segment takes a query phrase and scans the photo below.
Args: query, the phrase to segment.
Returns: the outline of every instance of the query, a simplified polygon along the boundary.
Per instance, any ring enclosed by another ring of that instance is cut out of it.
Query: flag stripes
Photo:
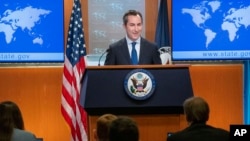
[[[81,80],[85,71],[85,62],[84,57],[86,54],[85,42],[84,38],[82,18],[81,8],[81,4],[79,0],[74,0],[73,7],[71,15],[67,42],[65,59],[63,73],[62,87],[61,104],[61,112],[65,120],[69,126],[71,131],[71,141],[88,141],[87,132],[87,114],[83,107],[80,104],[80,98]]]

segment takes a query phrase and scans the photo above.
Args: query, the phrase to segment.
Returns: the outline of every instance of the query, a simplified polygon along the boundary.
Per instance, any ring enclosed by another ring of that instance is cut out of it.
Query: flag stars
[[[72,11],[72,15],[71,15],[69,28],[67,42],[67,47],[66,54],[70,59],[71,57],[71,62],[73,66],[78,62],[80,57],[86,55],[86,51],[83,30],[82,19],[81,8],[76,4],[75,3]]]
[[[75,54],[79,54],[79,53],[76,49]]]
[[[80,53],[83,54],[86,52],[83,50],[81,50]]]

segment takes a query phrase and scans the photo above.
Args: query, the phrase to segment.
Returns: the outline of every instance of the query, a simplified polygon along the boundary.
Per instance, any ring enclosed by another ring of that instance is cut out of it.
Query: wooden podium
[[[154,130],[162,126],[168,126],[170,131],[176,128],[179,128],[180,116],[183,112],[182,105],[184,100],[189,97],[193,96],[193,92],[192,87],[189,70],[189,65],[142,65],[138,66],[124,65],[120,66],[97,66],[87,67],[83,82],[81,94],[81,99],[80,104],[84,107],[88,114],[89,120],[89,134],[90,140],[93,140],[92,130],[95,128],[96,120],[99,116],[106,113],[110,113],[118,115],[127,115],[133,117],[136,121],[140,129],[140,134],[153,134],[145,139],[140,139],[144,141],[148,140],[149,141],[155,140],[154,133],[152,132],[157,132],[165,139],[167,133],[163,131]],[[136,100],[128,96],[125,90],[124,85],[125,78],[129,73],[136,69],[141,69],[146,70],[151,73],[155,80],[155,89],[153,95],[144,100]],[[143,127],[145,123],[147,127],[146,131],[151,133],[143,133]],[[175,124],[171,126],[167,124]]]

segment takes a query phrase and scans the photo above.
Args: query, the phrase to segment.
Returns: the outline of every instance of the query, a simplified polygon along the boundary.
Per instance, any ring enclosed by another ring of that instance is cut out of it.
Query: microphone
[[[103,57],[103,55],[109,52],[109,48],[107,49],[103,52],[99,58],[98,65],[99,66],[100,66],[100,62],[102,57]]]

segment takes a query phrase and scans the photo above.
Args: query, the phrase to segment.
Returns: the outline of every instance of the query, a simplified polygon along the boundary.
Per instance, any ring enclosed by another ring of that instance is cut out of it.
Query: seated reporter
[[[188,123],[188,127],[178,132],[174,133],[170,136],[167,137],[167,141],[229,141],[229,131],[219,128],[214,127],[206,124],[209,118],[209,112],[210,112],[208,103],[202,98],[200,97],[192,97],[185,100],[183,105],[184,111],[185,117],[186,115],[186,120]]]
[[[113,120],[117,119],[117,116],[112,114],[105,114],[101,116],[97,119],[96,125],[96,129],[94,129],[94,137],[95,141],[109,141],[109,132],[110,126]]]
[[[118,118],[113,121],[112,122],[110,126],[109,137],[109,141],[139,141],[139,130],[137,124],[132,118],[124,116],[119,116]]]
[[[5,101],[0,103],[0,141],[35,141],[37,140],[34,134],[30,132],[24,130],[24,124],[21,112],[19,108],[14,102],[10,101]]]

